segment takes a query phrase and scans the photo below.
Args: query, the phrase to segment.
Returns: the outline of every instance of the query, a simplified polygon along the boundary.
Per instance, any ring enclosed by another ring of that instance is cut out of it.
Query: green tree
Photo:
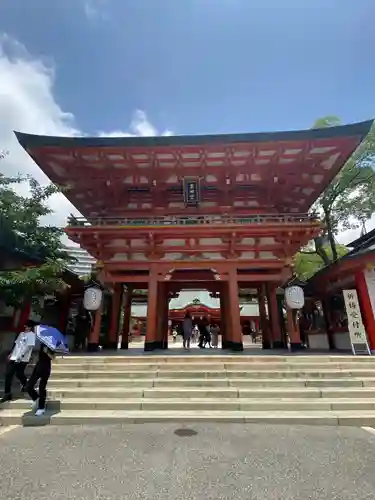
[[[21,267],[20,269],[0,270],[0,296],[5,300],[7,304],[17,306],[21,304],[25,298],[31,299],[38,305],[40,297],[66,286],[62,278],[62,274],[71,259],[67,253],[62,249],[61,237],[63,233],[62,229],[52,226],[42,224],[41,218],[47,216],[53,212],[48,205],[49,198],[60,190],[51,184],[46,187],[42,186],[35,180],[30,177],[15,177],[11,178],[0,174],[0,246],[2,250],[19,257],[20,262],[29,260],[36,264],[32,267]],[[15,190],[16,185],[20,185],[26,182],[29,184],[29,196],[23,196]]]
[[[294,258],[294,271],[297,277],[303,280],[306,280],[313,276],[316,272],[326,266],[322,258],[315,252],[305,253],[307,252],[298,252]],[[348,250],[345,246],[337,245],[336,248],[339,258],[347,254]],[[332,251],[329,245],[325,245],[323,248],[329,259],[332,260]]]
[[[344,229],[353,229],[364,225],[375,211],[375,173],[373,169],[375,165],[375,127],[373,126],[367,137],[347,162],[339,173],[319,198],[313,207],[313,211],[319,214],[326,229],[324,236],[314,239],[314,248],[303,251],[310,255],[317,254],[326,266],[340,257],[335,236]],[[336,116],[327,116],[316,121],[313,128],[322,128],[340,125],[342,121]],[[324,245],[325,239],[328,239],[330,252]]]

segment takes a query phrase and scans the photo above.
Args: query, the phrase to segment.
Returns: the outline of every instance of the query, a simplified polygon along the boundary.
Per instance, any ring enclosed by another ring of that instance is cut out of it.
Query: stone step
[[[48,388],[72,388],[76,387],[93,388],[99,393],[108,389],[109,388],[130,388],[134,387],[143,388],[149,388],[154,386],[154,378],[139,379],[141,378],[117,379],[104,378],[102,379],[63,379],[51,377],[48,383]],[[228,378],[223,386],[228,386]]]
[[[243,388],[226,387],[220,388],[215,387],[193,388],[187,388],[175,387],[165,388],[123,387],[108,387],[100,391],[95,387],[48,387],[49,398],[58,399],[67,398],[71,399],[76,398],[80,399],[89,398],[121,399],[150,398],[173,399],[177,398],[186,399],[203,398],[207,399],[211,398],[216,399],[224,398],[267,399],[286,399],[290,398],[297,399],[325,398],[332,399],[368,399],[375,398],[375,389],[359,388],[348,389],[346,388],[333,388],[322,389],[306,387],[300,388],[253,388],[249,389]]]
[[[69,398],[58,400],[49,399],[47,405],[49,410],[86,410],[114,410],[126,410],[165,411],[169,410],[190,411],[212,410],[255,411],[303,411],[308,410],[319,411],[352,410],[375,410],[375,400],[371,399],[319,399],[256,399],[234,398],[207,399],[203,398],[180,399],[144,398],[140,397],[127,399],[109,398]],[[32,402],[28,399],[19,399],[3,405],[3,409],[21,409],[29,412]]]
[[[226,387],[220,388],[215,387],[195,388],[183,388],[179,387],[161,388],[147,388],[139,387],[125,388],[109,387],[99,392],[97,387],[83,387],[85,388],[73,387],[69,388],[62,386],[48,389],[49,396],[55,399],[68,398],[117,398],[121,399],[128,398],[152,398],[173,399],[177,398],[186,399],[203,398],[207,399],[211,398],[216,399],[227,398],[264,399],[282,399],[295,398],[304,399],[317,398],[340,399],[352,398],[353,399],[368,399],[375,398],[375,389],[357,388],[350,389],[344,388],[334,388],[322,389],[306,387],[300,388],[253,388],[249,389],[243,388]]]
[[[58,412],[48,411],[41,417],[35,417],[30,411],[5,409],[0,414],[0,421],[1,425],[43,426],[48,424],[57,425],[73,425],[96,424],[100,425],[122,423],[171,422],[182,425],[187,423],[212,422],[265,423],[295,425],[328,425],[335,426],[339,425],[356,426],[375,426],[375,411],[299,411],[280,411],[272,413],[268,411],[216,411],[212,410],[206,411],[158,411],[126,410],[85,410],[76,411],[70,410],[62,410]]]
[[[151,375],[146,378],[84,378],[80,379],[51,377],[49,383],[49,387],[96,387],[99,392],[108,387],[198,387],[265,387],[325,387],[329,388],[344,387],[370,387],[375,386],[375,379],[366,378],[362,379],[358,378],[318,379],[311,378],[291,379],[261,379],[241,378],[237,379],[233,378],[191,378],[187,379],[163,378],[154,377]]]
[[[282,387],[284,388],[233,388],[180,388],[176,387],[172,388],[159,388],[151,388],[143,390],[144,397],[159,397],[163,398],[178,397],[182,398],[203,397],[231,397],[254,398],[321,398],[371,398],[375,396],[375,388],[370,390],[362,388],[356,388],[352,389],[344,388],[323,388],[321,389],[308,387],[300,388]]]
[[[80,364],[62,363],[54,365],[53,372],[68,371],[101,371],[106,373],[116,371],[158,371],[162,372],[207,371],[221,371],[225,370],[232,371],[293,371],[309,371],[326,370],[341,371],[364,370],[375,371],[375,363],[313,363],[299,364],[277,363],[187,363],[183,365],[179,363],[158,364],[132,363],[123,362],[110,364],[100,363],[82,363]]]
[[[171,355],[162,355],[148,354],[136,356],[125,355],[113,356],[85,355],[87,356],[69,356],[62,358],[57,358],[55,364],[65,364],[63,363],[83,365],[83,363],[94,364],[132,363],[143,364],[169,364],[180,363],[181,365],[199,363],[281,363],[298,364],[303,365],[307,363],[313,364],[336,363],[371,363],[375,364],[375,358],[368,356],[354,356],[350,355],[342,356],[332,356],[320,355],[314,356],[310,355],[264,356],[263,354],[256,356],[250,356],[239,353],[236,355],[228,355],[224,356],[213,353],[209,355],[196,355],[192,352],[185,356]]]
[[[351,378],[355,377],[360,378],[375,378],[375,369],[371,371],[366,370],[336,371],[337,370],[303,371],[259,371],[247,370],[243,371],[221,370],[215,371],[211,370],[195,371],[187,370],[179,371],[163,370],[157,371],[153,370],[143,371],[122,369],[122,371],[112,371],[108,372],[104,371],[88,370],[54,370],[50,379],[68,378],[79,379],[98,379],[110,377],[111,379],[146,378],[191,379],[214,378],[260,378],[265,379],[272,378],[281,378],[290,379],[301,378],[305,379],[312,378],[328,378],[332,379],[339,378]]]

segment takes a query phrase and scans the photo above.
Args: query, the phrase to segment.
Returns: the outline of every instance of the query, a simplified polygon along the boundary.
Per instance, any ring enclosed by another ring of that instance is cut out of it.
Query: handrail
[[[90,218],[70,216],[68,220],[68,227],[116,226],[149,226],[202,225],[226,225],[265,224],[286,224],[314,222],[318,222],[319,218],[314,214],[256,214],[247,216],[217,215],[187,216],[173,216],[165,217],[157,216],[141,218],[103,217],[94,217]]]

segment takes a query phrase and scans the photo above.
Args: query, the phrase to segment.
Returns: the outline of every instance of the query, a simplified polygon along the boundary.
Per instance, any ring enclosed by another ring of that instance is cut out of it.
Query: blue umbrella
[[[52,351],[58,354],[66,354],[69,352],[68,343],[66,338],[60,331],[53,327],[45,325],[38,325],[35,329],[36,336],[38,340]]]

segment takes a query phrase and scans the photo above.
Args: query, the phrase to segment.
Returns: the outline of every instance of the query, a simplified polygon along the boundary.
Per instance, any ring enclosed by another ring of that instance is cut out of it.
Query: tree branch
[[[375,178],[375,174],[371,174],[368,178],[360,180],[359,182],[353,184],[353,181],[359,176],[361,172],[357,172],[355,176],[341,189],[336,192],[333,193],[333,196],[330,197],[330,204],[331,204],[341,195],[350,187],[351,191],[357,187],[362,184],[364,184],[371,180],[373,178]]]

